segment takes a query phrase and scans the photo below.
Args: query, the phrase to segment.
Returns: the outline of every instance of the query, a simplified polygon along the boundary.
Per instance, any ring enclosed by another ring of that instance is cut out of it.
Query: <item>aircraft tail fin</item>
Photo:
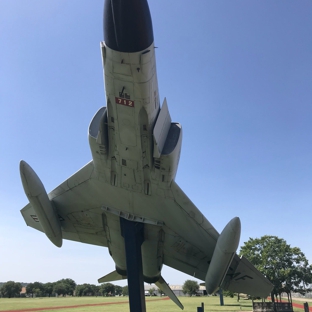
[[[163,278],[162,275],[157,282],[154,284],[162,291],[175,303],[176,303],[183,311],[184,307],[174,293],[166,282]]]
[[[164,277],[160,276],[159,280],[154,284],[163,292],[176,304],[177,304],[183,311],[184,307],[181,303],[177,297],[163,278]],[[98,283],[103,283],[121,280],[127,279],[127,276],[120,275],[117,271],[114,271],[98,279]]]
[[[102,283],[115,281],[127,279],[127,276],[120,275],[117,271],[114,271],[98,279],[98,283]]]

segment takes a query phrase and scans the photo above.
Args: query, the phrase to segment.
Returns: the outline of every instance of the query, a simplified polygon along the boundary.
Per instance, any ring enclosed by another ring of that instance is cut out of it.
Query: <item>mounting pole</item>
[[[224,306],[223,291],[221,287],[219,290],[220,304],[220,306]]]
[[[144,224],[142,223],[130,221],[123,218],[120,218],[121,233],[124,239],[125,245],[128,284],[129,300],[130,312],[146,312],[143,274],[141,246],[144,240]]]

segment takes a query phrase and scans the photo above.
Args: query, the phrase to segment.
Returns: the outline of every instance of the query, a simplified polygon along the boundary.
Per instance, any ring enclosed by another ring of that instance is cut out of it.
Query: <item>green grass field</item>
[[[29,309],[48,308],[54,307],[56,309],[41,309],[42,312],[46,311],[73,312],[98,312],[102,311],[113,312],[128,312],[129,310],[128,297],[67,297],[65,298],[22,298],[0,299],[0,311],[17,310]],[[219,297],[178,297],[184,306],[184,311],[189,312],[197,312],[197,307],[201,305],[201,301],[205,303],[205,312],[220,311],[252,311],[252,302],[249,300],[245,300],[241,299],[238,303],[236,298],[225,297],[224,300],[225,305],[220,307]],[[163,300],[166,298],[156,297],[146,297],[146,302],[147,312],[177,312],[182,311],[170,300]],[[295,307],[294,311],[304,311],[301,309],[296,309]],[[113,304],[99,305],[103,303],[111,303]],[[94,306],[90,306],[93,304],[98,304]],[[71,306],[80,306],[78,307],[69,307]]]

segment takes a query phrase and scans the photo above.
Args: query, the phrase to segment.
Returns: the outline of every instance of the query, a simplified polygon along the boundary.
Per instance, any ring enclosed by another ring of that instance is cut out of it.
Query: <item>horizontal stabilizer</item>
[[[273,288],[272,283],[259,272],[244,256],[239,258],[236,254],[231,265],[236,268],[234,272],[229,269],[227,277],[228,280],[225,282],[222,288],[233,292],[242,293],[257,297],[266,298],[271,292]]]
[[[183,311],[184,307],[174,293],[166,282],[161,276],[158,281],[154,284],[163,292],[175,303],[176,303]]]
[[[127,276],[120,275],[117,271],[114,271],[98,279],[98,283],[102,283],[115,281],[127,279]]]

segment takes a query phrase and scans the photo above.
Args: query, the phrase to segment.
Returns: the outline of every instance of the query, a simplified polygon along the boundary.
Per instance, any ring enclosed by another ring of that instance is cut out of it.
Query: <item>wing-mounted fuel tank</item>
[[[108,132],[107,115],[107,111],[106,107],[101,107],[98,111],[93,118],[89,126],[89,130],[88,134],[90,147],[94,164],[96,169],[101,168],[101,164],[106,162],[108,155]]]
[[[20,161],[20,173],[23,186],[26,195],[30,203],[35,211],[41,225],[43,231],[52,243],[58,247],[62,247],[62,231],[60,223],[59,218],[56,211],[53,206],[53,204],[48,197],[47,193],[41,181],[38,176],[35,172],[25,161]]]
[[[226,225],[219,237],[217,241],[211,261],[205,278],[206,290],[208,294],[215,292],[222,284],[229,267],[230,266],[234,256],[239,243],[240,236],[241,230],[241,225],[239,217],[235,217]]]
[[[182,128],[180,124],[171,122],[171,118],[168,109],[167,103],[165,99],[156,121],[156,123],[153,131],[154,145],[154,150],[153,154],[154,160],[154,168],[159,171],[159,177],[160,181],[170,184],[174,179],[176,175],[180,156],[182,141]]]

